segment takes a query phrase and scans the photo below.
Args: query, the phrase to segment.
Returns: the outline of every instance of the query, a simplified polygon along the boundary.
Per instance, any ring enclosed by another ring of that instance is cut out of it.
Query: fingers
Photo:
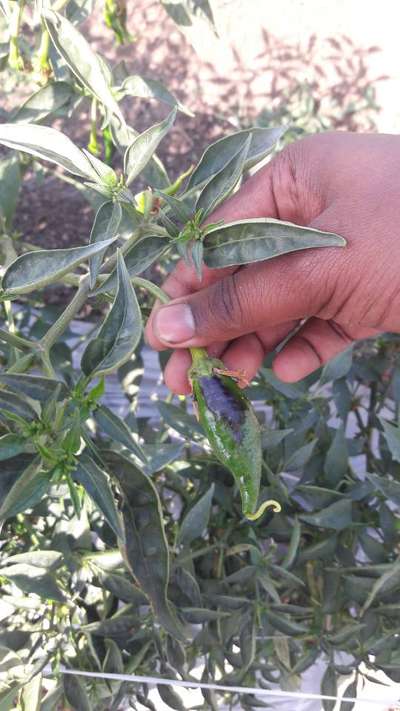
[[[154,348],[206,346],[212,342],[229,341],[262,328],[267,328],[314,314],[327,299],[328,277],[321,273],[321,262],[315,254],[303,252],[283,256],[271,261],[251,265],[229,275],[195,293],[178,299],[169,305],[160,307],[153,316],[151,325],[152,329],[149,341]]]
[[[305,377],[323,365],[350,345],[354,341],[344,330],[332,322],[312,318],[304,325],[275,358],[273,368],[275,375],[281,380],[287,382],[295,382]]]
[[[213,344],[207,348],[210,356],[221,359],[228,370],[237,371],[250,382],[261,366],[266,354],[275,348],[290,332],[295,324],[289,322],[267,330],[259,331],[255,334],[250,334],[237,339],[229,344]],[[188,378],[188,371],[191,366],[191,358],[188,350],[177,350],[171,355],[164,372],[164,380],[171,391],[177,394],[187,395],[192,391]]]

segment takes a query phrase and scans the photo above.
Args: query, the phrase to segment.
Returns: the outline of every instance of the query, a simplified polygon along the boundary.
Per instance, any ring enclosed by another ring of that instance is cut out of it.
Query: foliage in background
[[[400,462],[398,338],[388,336],[354,354],[350,349],[301,384],[286,386],[275,379],[267,363],[249,389],[265,427],[262,496],[279,500],[283,511],[250,524],[241,517],[240,495],[228,471],[215,460],[186,401],[158,402],[159,420],[135,417],[142,370],[142,311],[158,287],[142,275],[154,263],[167,269],[178,254],[192,253],[197,268],[255,261],[300,248],[321,246],[334,237],[270,220],[248,221],[240,226],[216,225],[208,232],[201,227],[202,219],[240,183],[241,176],[270,152],[282,135],[282,129],[246,129],[210,146],[190,176],[170,178],[155,152],[173,123],[177,111],[188,112],[160,83],[112,69],[92,50],[76,27],[90,8],[73,0],[57,9],[37,8],[38,32],[30,45],[18,31],[18,18],[34,6],[0,0],[9,31],[2,57],[18,72],[26,72],[29,61],[44,85],[0,123],[0,141],[12,150],[0,163],[0,195],[3,323],[0,332],[0,515],[2,530],[0,561],[2,631],[0,635],[1,709],[119,709],[127,697],[134,708],[152,708],[146,685],[73,678],[59,674],[60,665],[82,670],[120,672],[195,679],[200,666],[202,681],[296,689],[302,673],[321,657],[328,663],[321,690],[334,696],[339,674],[362,685],[361,660],[399,681],[398,623]],[[35,250],[14,235],[13,224],[19,187],[28,166],[36,167],[42,159],[69,173],[74,185],[98,208],[86,246],[62,250]],[[119,102],[127,93],[160,99],[172,110],[163,121],[140,135],[125,122]],[[48,124],[83,101],[92,115],[88,152]],[[124,421],[102,402],[108,374],[116,371],[130,406]],[[43,291],[54,282],[76,287],[72,300],[58,316],[42,305]],[[216,709],[222,703],[251,710],[264,704],[254,697],[203,691],[204,709]],[[98,319],[86,340],[73,338],[73,320],[89,299],[98,307]],[[172,709],[184,708],[173,688],[159,686],[160,697]],[[125,158],[122,175],[108,165],[115,150]],[[135,194],[135,180],[139,175],[151,189]],[[197,2],[180,3],[187,14],[197,9]],[[104,140],[103,161],[96,156],[100,134]],[[123,14],[107,3],[108,11],[123,23]],[[84,346],[81,362],[72,341]],[[49,681],[43,671],[49,664],[54,675]],[[164,3],[171,14],[179,5]],[[113,28],[122,39],[121,24]]]

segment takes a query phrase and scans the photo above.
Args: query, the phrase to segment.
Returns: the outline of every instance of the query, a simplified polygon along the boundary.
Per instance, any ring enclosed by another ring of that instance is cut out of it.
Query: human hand
[[[331,248],[300,251],[246,266],[211,270],[205,267],[200,282],[194,270],[181,261],[162,287],[174,299],[170,305],[154,307],[146,329],[147,342],[155,349],[175,348],[164,373],[167,386],[176,393],[190,393],[187,371],[191,363],[188,346],[205,346],[211,355],[221,358],[228,369],[243,371],[250,380],[257,371],[266,354],[271,351],[303,320],[308,319],[275,357],[273,368],[277,377],[288,382],[301,379],[342,351],[354,341],[386,331],[400,332],[400,138],[390,135],[338,133],[317,134],[289,145],[268,164],[248,180],[239,191],[210,216],[210,221],[227,221],[268,216],[340,234],[348,241],[344,249]]]

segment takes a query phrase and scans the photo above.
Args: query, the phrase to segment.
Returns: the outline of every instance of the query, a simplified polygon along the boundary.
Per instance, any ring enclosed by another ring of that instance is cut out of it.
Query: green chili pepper
[[[232,473],[238,485],[242,501],[242,508],[244,516],[252,521],[258,519],[267,507],[272,507],[275,512],[279,512],[281,508],[279,503],[273,500],[267,500],[257,508],[261,477],[262,459],[261,430],[251,403],[239,387],[235,379],[224,372],[224,365],[218,360],[209,358],[207,353],[202,349],[195,348],[191,350],[193,363],[190,373],[194,399],[198,409],[198,417],[215,455]]]

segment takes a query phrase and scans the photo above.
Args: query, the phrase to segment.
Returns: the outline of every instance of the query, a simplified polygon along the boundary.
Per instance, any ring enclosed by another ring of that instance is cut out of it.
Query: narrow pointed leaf
[[[122,210],[121,205],[117,202],[107,201],[97,211],[90,235],[90,244],[93,244],[115,239],[117,236],[122,217]],[[93,289],[101,266],[104,253],[100,253],[92,257],[89,262],[90,274],[90,283],[91,289]]]
[[[334,529],[335,530],[340,531],[352,525],[352,504],[351,500],[345,499],[336,502],[316,513],[300,515],[299,518],[306,523],[322,528]]]
[[[155,235],[143,238],[134,244],[124,257],[125,264],[130,278],[137,276],[143,272],[165,253],[170,248],[169,239]],[[94,293],[95,295],[106,292],[112,293],[116,290],[118,279],[116,268],[103,283]]]
[[[64,81],[55,81],[46,85],[30,96],[18,109],[13,115],[12,119],[14,123],[38,123],[48,117],[49,115],[54,114],[69,102],[73,97],[77,95],[71,85]]]
[[[287,253],[306,249],[324,247],[341,247],[346,244],[345,240],[338,235],[269,218],[256,218],[251,220],[246,220],[229,223],[210,231],[204,242],[204,260],[207,266],[216,268],[262,261]]]
[[[64,383],[55,379],[29,374],[18,374],[0,373],[0,384],[13,391],[27,396],[34,400],[44,403],[57,391],[57,399],[60,400],[68,396],[68,390]]]
[[[146,457],[141,447],[132,436],[131,432],[125,422],[107,407],[103,405],[97,407],[94,413],[94,418],[102,430],[112,439],[121,444],[135,454],[142,462],[146,462]]]
[[[89,343],[83,355],[81,366],[84,373],[91,376],[102,375],[113,371],[127,361],[137,346],[142,332],[142,321],[141,312],[122,256],[119,252],[118,259],[118,286],[114,302],[96,337]]]
[[[56,129],[41,125],[20,123],[22,124],[4,123],[0,125],[0,143],[12,149],[28,153],[40,159],[52,162],[70,172],[88,180],[98,182],[98,176],[84,153],[64,134]]]
[[[176,109],[173,109],[171,113],[167,116],[165,120],[151,127],[135,138],[131,145],[127,148],[124,159],[124,171],[127,177],[126,184],[129,185],[139,174],[147,164],[163,138],[168,132],[172,126],[176,116]]]
[[[24,452],[29,451],[28,446],[28,442],[22,438],[18,435],[9,433],[11,434],[6,434],[0,437],[0,462],[2,462]]]
[[[189,511],[183,520],[179,533],[177,542],[188,545],[196,538],[202,535],[208,524],[211,508],[212,500],[214,493],[214,485],[212,485],[208,491],[203,495]]]
[[[221,171],[211,178],[202,190],[197,200],[196,206],[196,210],[203,209],[202,219],[204,219],[222,202],[228,197],[235,187],[241,177],[243,172],[251,141],[251,135],[243,139],[243,144]]]
[[[50,36],[57,50],[71,70],[83,85],[106,109],[108,114],[115,114],[123,124],[124,120],[117,102],[114,97],[111,88],[112,76],[101,59],[92,49],[90,45],[83,35],[67,18],[52,10],[46,8],[42,13]]]
[[[0,390],[0,417],[3,413],[5,417],[9,413],[25,420],[30,421],[37,418],[37,414],[30,403],[26,399],[15,393],[9,392],[5,390]]]
[[[386,440],[389,449],[392,456],[395,461],[400,462],[400,428],[395,426],[384,419],[380,417],[380,421],[383,427],[384,432],[384,436]]]
[[[91,458],[87,454],[83,454],[78,461],[76,469],[72,476],[82,484],[87,492],[103,514],[108,523],[118,537],[123,540],[123,531],[121,525],[120,517],[118,513],[110,484],[105,474]]]
[[[71,707],[73,711],[92,711],[92,707],[89,701],[84,681],[81,677],[70,674],[63,674],[63,682],[65,697],[68,703]]]
[[[138,75],[131,75],[126,78],[118,91],[123,96],[129,96],[138,97],[146,99],[155,99],[163,102],[170,106],[176,107],[182,112],[190,116],[194,115],[191,111],[180,103],[176,98],[160,81]]]
[[[154,188],[163,189],[170,185],[170,181],[166,170],[160,159],[154,154],[142,172],[142,178],[147,184]],[[125,124],[121,124],[116,118],[112,118],[110,124],[112,139],[119,153],[124,156],[129,147],[140,134],[130,127]]]
[[[232,157],[240,148],[244,139],[251,135],[251,141],[247,158],[245,165],[245,169],[250,168],[268,155],[276,143],[282,136],[286,129],[282,127],[274,128],[254,128],[243,130],[228,136],[221,138],[207,148],[204,153],[192,174],[186,190],[190,190],[196,186],[202,184],[225,167]]]
[[[0,522],[32,507],[40,501],[49,488],[50,485],[49,476],[41,470],[40,463],[36,458],[25,470],[19,477],[9,491],[1,505],[0,512]]]
[[[109,471],[118,481],[123,494],[122,511],[125,533],[125,556],[132,574],[150,601],[156,616],[163,627],[177,639],[186,639],[183,630],[167,597],[167,589],[170,573],[170,567],[168,546],[164,528],[161,504],[157,491],[150,478],[139,470],[132,461],[115,452],[107,451],[104,455]]]
[[[80,247],[64,249],[40,250],[24,254],[19,257],[9,266],[4,275],[2,283],[3,289],[10,295],[27,293],[46,286],[59,280],[66,274],[72,271],[83,262],[97,254],[104,252],[115,240],[111,239],[102,242]]]
[[[21,176],[20,165],[17,156],[11,156],[13,157],[0,160],[0,227],[3,219],[7,228],[11,227],[16,208],[21,181]]]

